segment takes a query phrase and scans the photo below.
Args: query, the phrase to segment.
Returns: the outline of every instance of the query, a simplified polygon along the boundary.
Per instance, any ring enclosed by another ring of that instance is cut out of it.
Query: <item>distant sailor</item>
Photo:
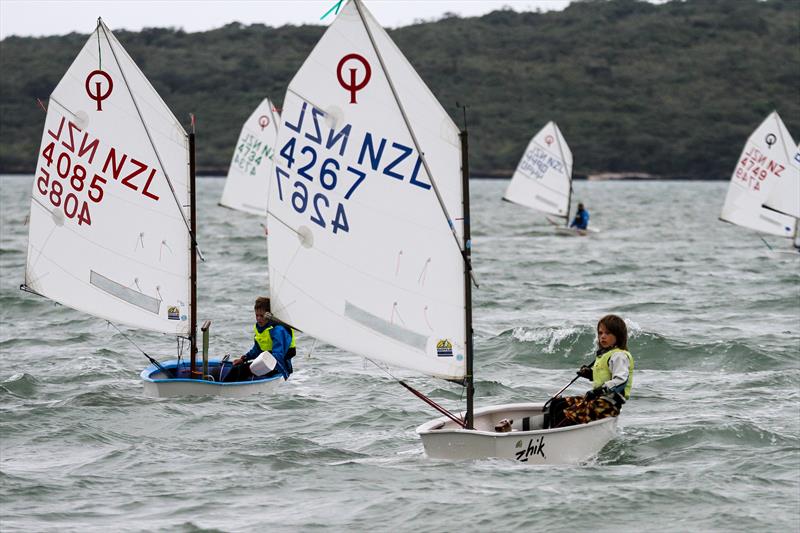
[[[584,423],[619,415],[621,407],[630,397],[633,379],[634,361],[633,357],[627,349],[627,328],[623,319],[615,315],[605,315],[597,324],[598,348],[593,366],[584,365],[577,372],[580,377],[592,380],[593,388],[583,396],[557,398],[552,401],[549,411],[549,427],[562,427]]]
[[[583,204],[579,203],[577,207],[577,211],[573,220],[570,225],[570,229],[574,227],[581,230],[586,230],[588,226],[589,220],[589,212],[585,209]]]
[[[257,377],[270,377],[282,375],[286,381],[293,371],[291,360],[296,354],[295,338],[294,329],[274,319],[271,313],[270,299],[265,297],[258,297],[255,302],[254,307],[256,322],[253,329],[254,333],[254,343],[251,349],[241,357],[233,361],[234,366],[224,379],[225,382],[242,381]]]

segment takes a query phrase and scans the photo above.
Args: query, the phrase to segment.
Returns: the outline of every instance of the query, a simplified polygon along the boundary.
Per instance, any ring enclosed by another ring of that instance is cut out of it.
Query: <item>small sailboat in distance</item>
[[[117,324],[176,336],[189,344],[190,361],[184,361],[179,350],[177,359],[161,363],[143,352],[152,364],[141,373],[146,393],[157,396],[196,394],[241,395],[268,383],[224,384],[214,381],[231,363],[205,359],[202,367],[196,362],[197,324],[194,159],[194,132],[188,134],[104,22],[99,19],[95,30],[50,96],[32,191],[24,290]]]
[[[278,124],[280,117],[275,106],[268,98],[264,98],[243,125],[235,147],[222,195],[220,205],[255,215],[266,216],[267,188],[270,167],[274,155]]]
[[[558,233],[566,235],[585,235],[598,232],[594,227],[583,230],[569,227],[572,192],[572,180],[573,158],[572,153],[557,124],[551,120],[531,139],[506,189],[503,199],[535,210],[547,215],[547,220],[556,227]]]
[[[772,186],[769,195],[764,203],[763,207],[794,218],[795,222],[793,244],[796,251],[800,253],[800,144],[793,153],[789,154],[787,167]],[[794,143],[790,140],[783,144],[788,148],[792,148]]]
[[[724,221],[770,235],[797,239],[797,218],[789,215],[797,212],[800,199],[795,196],[800,190],[799,180],[800,164],[795,159],[794,142],[777,112],[773,111],[748,138],[733,172],[720,217]],[[774,209],[764,207],[775,205]]]
[[[466,388],[466,410],[453,414],[403,381],[399,382],[445,416],[416,428],[428,456],[449,459],[499,457],[535,464],[583,461],[599,451],[615,433],[616,417],[556,430],[542,430],[543,404],[512,404],[474,410],[471,251],[467,135],[459,129],[393,41],[360,0],[348,1],[289,84],[284,102],[273,172],[269,183],[268,218],[269,281],[273,315],[320,340],[370,360],[455,382]],[[497,434],[491,427],[511,413],[519,420],[518,431]],[[530,438],[539,444],[528,448]]]

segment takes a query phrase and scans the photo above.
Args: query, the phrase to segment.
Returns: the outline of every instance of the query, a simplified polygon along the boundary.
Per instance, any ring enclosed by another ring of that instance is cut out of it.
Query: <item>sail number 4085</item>
[[[83,191],[86,186],[87,174],[85,167],[79,164],[73,165],[68,152],[60,152],[56,158],[54,152],[54,143],[50,142],[44,149],[41,155],[47,164],[40,167],[36,182],[37,188],[40,193],[48,198],[53,207],[62,208],[66,216],[71,219],[77,218],[79,225],[91,225],[91,217],[87,201],[80,201],[75,193]],[[95,174],[89,182],[87,191],[90,200],[96,203],[102,201],[103,193],[102,184],[107,183],[104,178]],[[63,183],[68,183],[74,192],[65,192]],[[55,175],[51,175],[47,169],[54,165],[55,169]],[[51,179],[57,177],[62,181]]]

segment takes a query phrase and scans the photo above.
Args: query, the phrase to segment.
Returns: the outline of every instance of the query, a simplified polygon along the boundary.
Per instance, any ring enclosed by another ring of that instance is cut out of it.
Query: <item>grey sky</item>
[[[13,35],[28,36],[59,35],[72,32],[89,33],[94,29],[96,18],[100,15],[112,30],[139,30],[145,27],[180,27],[189,32],[208,30],[236,21],[247,24],[260,23],[271,26],[281,26],[285,24],[328,24],[333,18],[333,13],[320,22],[323,14],[336,4],[337,0],[110,0],[101,1],[71,0],[0,0],[0,39]],[[507,5],[517,11],[548,10],[562,10],[569,4],[571,0],[366,0],[366,5],[384,27],[396,27],[411,24],[417,19],[439,19],[445,11],[465,16],[479,16]]]

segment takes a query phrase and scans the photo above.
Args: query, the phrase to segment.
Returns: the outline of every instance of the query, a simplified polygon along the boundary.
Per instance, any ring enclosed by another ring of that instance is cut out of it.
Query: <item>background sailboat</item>
[[[292,80],[286,93],[268,202],[270,292],[275,316],[320,340],[375,361],[464,384],[467,394],[466,412],[462,416],[447,414],[459,426],[455,432],[441,423],[421,433],[425,449],[434,456],[497,456],[498,448],[487,445],[501,434],[473,430],[471,271],[466,133],[462,134],[398,48],[359,0],[353,0],[344,7]],[[449,455],[443,442],[462,439],[461,432],[481,441],[478,446],[451,446]],[[604,444],[616,423],[611,419],[601,424]],[[594,454],[600,441],[589,438]],[[541,414],[541,405],[525,407]],[[503,449],[501,457],[515,458]]]
[[[116,323],[188,339],[192,355],[196,344],[196,245],[194,236],[194,134],[187,133],[106,25],[99,19],[98,26],[50,96],[31,198],[29,238],[24,289],[73,308]],[[146,390],[160,394],[186,394],[194,383],[204,390],[209,386],[203,379],[189,379],[188,367],[195,368],[193,355],[190,363],[169,362],[162,365],[146,354],[153,364]]]
[[[796,250],[800,252],[800,145],[793,153],[789,155],[787,168],[782,173],[772,187],[770,193],[763,206],[767,208],[794,218],[794,232],[793,245]],[[785,147],[789,148],[793,147],[794,142],[790,139],[782,139]]]
[[[241,211],[262,216],[266,215],[267,193],[267,184],[270,166],[274,155],[278,125],[280,118],[276,108],[269,98],[265,98],[244,123],[235,147],[221,199],[220,205]]]
[[[503,199],[535,210],[547,215],[547,220],[566,234],[584,234],[595,232],[594,228],[585,230],[569,229],[571,210],[573,155],[556,122],[550,121],[531,139],[514,173],[504,194]]]
[[[783,212],[797,213],[800,200],[791,196],[799,191],[797,183],[798,163],[794,161],[794,150],[795,144],[777,112],[772,112],[749,137],[744,147],[734,170],[720,217],[721,220],[771,235],[791,238],[796,237],[797,227],[797,219]],[[775,205],[780,210],[775,210],[764,207],[764,205]]]

